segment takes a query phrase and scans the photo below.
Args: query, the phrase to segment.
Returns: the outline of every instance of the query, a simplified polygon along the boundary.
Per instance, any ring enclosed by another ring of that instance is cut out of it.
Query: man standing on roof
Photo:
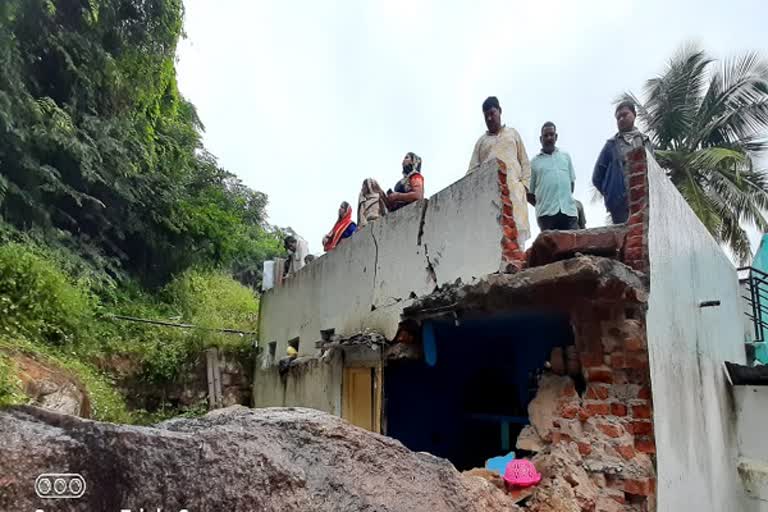
[[[522,140],[518,132],[513,128],[503,125],[501,121],[501,114],[502,110],[496,97],[492,96],[483,101],[482,108],[487,130],[477,141],[468,168],[467,174],[477,171],[485,163],[494,159],[500,160],[506,167],[510,200],[513,206],[513,214],[518,232],[518,245],[524,250],[525,241],[530,237],[530,230],[528,218],[527,194],[530,186],[531,170],[530,163]]]
[[[626,156],[632,149],[645,146],[649,151],[653,152],[653,148],[648,136],[639,131],[635,126],[636,111],[634,103],[630,101],[623,101],[616,106],[615,115],[619,132],[607,140],[598,158],[593,174],[592,183],[603,196],[606,208],[610,214],[614,224],[624,223],[628,220],[629,212],[625,167]]]
[[[541,153],[532,159],[531,163],[532,173],[530,188],[533,196],[538,224],[541,230],[572,230],[579,229],[577,206],[572,196],[576,177],[570,155],[556,146],[558,138],[555,124],[548,121],[542,126],[540,140],[542,146]]]

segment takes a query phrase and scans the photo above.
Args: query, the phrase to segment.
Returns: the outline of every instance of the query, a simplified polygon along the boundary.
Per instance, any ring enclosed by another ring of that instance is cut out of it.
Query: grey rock
[[[433,456],[411,452],[397,441],[356,427],[336,417],[311,409],[289,408],[250,409],[238,406],[216,410],[201,418],[169,420],[150,428],[95,422],[31,407],[11,408],[0,413],[0,510],[117,511],[123,509],[177,511],[342,511],[475,511],[518,510],[504,493],[481,478],[461,476],[449,462]],[[85,494],[79,499],[42,500],[34,492],[35,477],[45,472],[80,473],[88,484]]]

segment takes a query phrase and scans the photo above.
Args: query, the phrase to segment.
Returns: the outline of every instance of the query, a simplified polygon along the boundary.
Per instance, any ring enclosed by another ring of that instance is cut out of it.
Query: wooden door
[[[380,384],[376,378],[378,369],[371,367],[349,367],[344,369],[343,379],[342,412],[342,417],[354,425],[376,432],[380,430],[379,421],[380,401],[379,394]]]

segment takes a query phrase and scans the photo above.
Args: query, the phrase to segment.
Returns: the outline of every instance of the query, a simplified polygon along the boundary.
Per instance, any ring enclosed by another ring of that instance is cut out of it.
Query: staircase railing
[[[753,341],[758,342],[766,341],[765,333],[768,333],[768,273],[752,267],[741,267],[737,271],[748,271],[747,276],[743,281],[746,285],[746,294],[741,297],[746,300],[748,305],[748,309],[745,313],[748,318],[752,321],[755,337]]]

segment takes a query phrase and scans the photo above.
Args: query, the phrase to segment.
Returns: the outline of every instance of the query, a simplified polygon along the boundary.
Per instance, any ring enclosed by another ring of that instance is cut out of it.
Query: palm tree
[[[631,93],[626,93],[620,100],[630,99],[637,105],[640,124],[653,141],[657,160],[690,206],[717,241],[728,246],[743,264],[751,257],[750,244],[743,225],[755,227],[763,232],[768,231],[765,213],[768,209],[768,174],[755,166],[768,149],[768,64],[756,53],[747,53],[719,63],[696,46],[686,45],[674,55],[664,73],[647,81],[644,87],[645,102],[641,102]]]

